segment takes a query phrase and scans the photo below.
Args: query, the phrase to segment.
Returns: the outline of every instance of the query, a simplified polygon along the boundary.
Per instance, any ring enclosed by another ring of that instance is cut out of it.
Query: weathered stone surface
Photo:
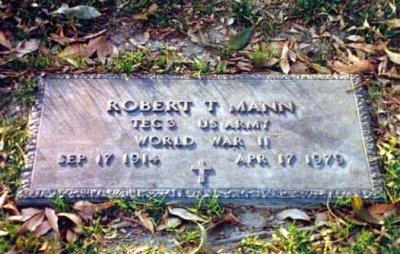
[[[27,156],[28,164],[25,172],[22,176],[25,181],[18,194],[20,202],[40,202],[50,197],[61,196],[73,199],[82,198],[95,199],[109,197],[164,196],[185,201],[196,195],[211,196],[215,191],[223,200],[256,203],[261,200],[295,200],[314,201],[334,197],[347,196],[356,193],[366,198],[376,197],[382,194],[379,178],[379,170],[363,90],[357,86],[357,78],[346,76],[210,76],[203,79],[195,79],[187,77],[166,76],[139,78],[128,78],[112,75],[63,75],[49,77],[41,80],[41,90],[31,118],[31,140]]]

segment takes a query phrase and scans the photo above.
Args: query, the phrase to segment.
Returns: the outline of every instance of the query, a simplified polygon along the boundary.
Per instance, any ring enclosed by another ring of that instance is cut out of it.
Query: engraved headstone
[[[181,76],[148,76],[141,78],[112,75],[55,75],[40,80],[40,91],[30,119],[30,140],[27,157],[28,165],[22,176],[23,182],[18,194],[19,201],[27,203],[44,202],[51,197],[82,198],[94,200],[115,197],[164,197],[174,200],[187,201],[196,196],[218,195],[222,201],[257,204],[263,201],[312,202],[357,194],[365,198],[379,197],[383,193],[379,178],[379,168],[364,91],[359,85],[357,76],[276,76],[256,75],[210,76],[199,79]]]

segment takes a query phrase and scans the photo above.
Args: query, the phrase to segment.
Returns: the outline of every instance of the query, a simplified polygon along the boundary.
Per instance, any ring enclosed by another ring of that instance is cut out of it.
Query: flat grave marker
[[[344,76],[305,75],[301,76],[235,75],[208,76],[198,79],[182,76],[147,76],[143,78],[114,75],[55,75],[40,79],[38,97],[30,118],[30,142],[27,148],[27,168],[22,174],[23,183],[18,193],[18,200],[22,203],[42,203],[53,197],[64,197],[72,200],[81,199],[98,200],[106,198],[161,197],[184,202],[192,200],[196,196],[218,195],[223,202],[231,202],[257,204],[264,202],[313,202],[356,194],[366,198],[380,197],[383,193],[379,177],[379,167],[364,90],[358,85],[358,77]]]

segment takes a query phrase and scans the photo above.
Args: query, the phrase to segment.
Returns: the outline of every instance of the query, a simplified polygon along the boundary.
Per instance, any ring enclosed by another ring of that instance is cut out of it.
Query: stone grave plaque
[[[358,83],[358,77],[309,75],[297,76],[233,75],[209,76],[199,79],[182,76],[163,76],[127,77],[115,75],[56,75],[40,79],[40,87],[30,120],[30,142],[27,148],[27,166],[22,175],[22,186],[17,194],[20,202],[33,203],[46,202],[49,198],[62,197],[73,200],[80,199],[98,200],[106,198],[159,197],[185,202],[200,196],[218,195],[221,201],[258,204],[263,201],[312,202],[357,194],[365,198],[379,198],[383,193],[379,178],[379,168],[366,101],[366,95]]]

